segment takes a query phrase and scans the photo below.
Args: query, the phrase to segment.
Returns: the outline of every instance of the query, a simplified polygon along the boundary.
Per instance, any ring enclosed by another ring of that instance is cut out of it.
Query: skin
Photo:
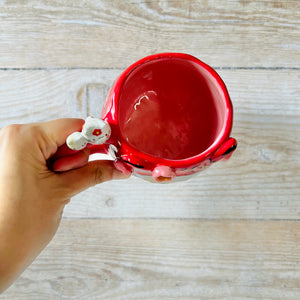
[[[67,149],[63,146],[68,135],[76,131],[80,131],[84,122],[80,119],[61,119],[48,122],[8,126],[0,130],[0,259],[0,292],[8,288],[33,261],[52,239],[59,226],[65,205],[69,203],[71,197],[93,185],[109,180],[129,178],[116,170],[111,161],[98,161],[88,162],[89,149],[74,152]]]

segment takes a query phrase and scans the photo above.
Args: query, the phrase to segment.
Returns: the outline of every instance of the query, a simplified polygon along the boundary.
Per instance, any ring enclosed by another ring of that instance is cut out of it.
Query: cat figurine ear
[[[82,132],[75,132],[67,137],[66,143],[69,148],[73,150],[80,150],[86,147],[87,144],[92,144],[97,145],[105,143],[109,138],[111,134],[111,129],[108,123],[98,118],[88,117],[85,123],[82,128]]]

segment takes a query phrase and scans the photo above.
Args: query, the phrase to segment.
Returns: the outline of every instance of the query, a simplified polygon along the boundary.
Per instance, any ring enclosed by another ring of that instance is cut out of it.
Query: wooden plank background
[[[300,134],[300,1],[207,0],[116,1],[41,1],[0,1],[0,128],[8,124],[41,121],[63,117],[85,117],[90,114],[99,115],[108,89],[119,74],[135,60],[152,53],[171,51],[185,52],[196,56],[215,68],[227,85],[234,107],[234,122],[232,134],[240,144],[230,161],[216,164],[190,181],[167,185],[154,185],[135,178],[120,182],[107,182],[77,195],[66,208],[61,226],[55,238],[38,258],[22,275],[16,283],[1,295],[0,299],[296,299],[300,299],[300,158],[299,140]]]

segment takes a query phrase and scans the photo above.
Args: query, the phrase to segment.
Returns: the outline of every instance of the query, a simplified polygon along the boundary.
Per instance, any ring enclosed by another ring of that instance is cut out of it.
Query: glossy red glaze
[[[225,85],[217,73],[210,67],[191,55],[179,53],[164,53],[148,56],[138,61],[126,69],[115,82],[106,100],[102,113],[102,118],[108,121],[112,129],[112,135],[109,141],[119,148],[118,154],[120,158],[134,165],[142,167],[146,170],[153,170],[156,165],[164,165],[174,169],[196,166],[209,159],[216,162],[227,150],[226,145],[232,147],[237,142],[229,137],[232,126],[232,105]],[[93,152],[97,152],[97,146],[91,146],[95,147]]]

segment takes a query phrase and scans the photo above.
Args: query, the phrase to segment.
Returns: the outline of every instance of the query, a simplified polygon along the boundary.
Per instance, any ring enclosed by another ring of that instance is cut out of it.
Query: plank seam
[[[1,66],[0,71],[50,71],[71,70],[122,70],[125,68],[110,68],[90,67],[45,67],[27,68],[7,67],[2,67]],[[225,67],[220,66],[222,67],[212,67],[216,70],[275,70],[273,71],[280,70],[300,70],[300,67],[229,67],[223,66]]]
[[[271,222],[278,221],[278,222],[282,221],[295,222],[300,222],[300,219],[283,219],[269,218],[265,219],[261,218],[175,218],[169,217],[171,218],[165,217],[144,217],[146,218],[140,217],[110,217],[104,218],[90,217],[64,217],[61,219],[66,220],[102,220],[100,221],[109,220],[143,220],[145,221],[150,220],[148,221],[155,220],[160,220],[181,221],[210,221],[217,222],[230,221],[235,222],[233,221],[262,222],[268,221]]]

